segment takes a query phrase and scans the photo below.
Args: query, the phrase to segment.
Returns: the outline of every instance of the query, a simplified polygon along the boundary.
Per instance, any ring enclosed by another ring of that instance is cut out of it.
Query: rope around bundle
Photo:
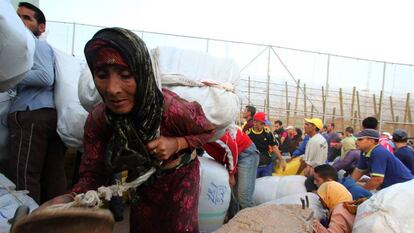
[[[136,188],[149,179],[149,177],[157,170],[153,167],[141,176],[137,178],[133,181],[128,183],[123,184],[119,183],[112,185],[108,187],[103,186],[99,187],[97,191],[93,190],[90,190],[85,193],[81,193],[76,195],[73,202],[52,205],[46,208],[48,209],[63,209],[75,207],[95,208],[99,208],[102,204],[102,198],[109,202],[113,196],[122,196],[124,192],[132,188]]]

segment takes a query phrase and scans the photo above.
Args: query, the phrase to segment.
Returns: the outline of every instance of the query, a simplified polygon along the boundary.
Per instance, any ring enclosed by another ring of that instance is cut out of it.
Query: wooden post
[[[296,93],[295,102],[294,113],[295,119],[297,114],[298,100],[299,96],[300,84],[300,80],[297,81]]]
[[[290,115],[290,108],[291,104],[292,103],[288,102],[287,109],[287,114],[286,121],[287,123],[285,124],[289,125]]]
[[[361,126],[361,120],[362,122],[361,117],[360,102],[359,93],[357,90],[356,94],[357,100],[357,107],[358,115],[359,123]]]
[[[306,85],[304,82],[303,94],[304,92],[304,115],[306,119],[307,116],[307,112],[306,97]]]
[[[404,123],[407,123],[408,119],[409,102],[410,97],[410,93],[407,93],[405,108],[404,117]]]
[[[332,121],[334,124],[335,121],[336,116],[335,118],[336,114],[335,116],[336,113],[336,107],[333,107],[332,116]]]
[[[326,117],[326,100],[324,91],[324,87],[323,85],[321,89],[322,91],[322,97],[323,113],[322,122],[325,123]]]
[[[377,109],[376,100],[375,94],[373,94],[373,100],[374,114],[376,117],[377,119],[378,117],[378,113]]]
[[[311,105],[311,116],[309,117],[313,118],[314,109],[314,105]]]
[[[289,101],[288,90],[288,85],[286,81],[285,83],[285,88],[286,96],[285,94],[286,100],[285,98],[286,103],[285,101],[287,112],[288,112],[289,103],[288,99]],[[288,118],[287,114],[286,116],[286,120]]]
[[[248,77],[248,105],[252,104],[251,103],[251,79],[249,75]]]
[[[353,126],[354,131],[356,132],[357,117],[357,112],[355,109],[353,116],[354,114],[354,119],[352,124]]]
[[[342,127],[342,131],[344,131],[344,115],[343,100],[342,88],[340,88],[339,92],[340,108],[341,121]]]
[[[380,96],[378,110],[378,114],[379,124],[381,125],[383,124],[382,119],[382,114],[383,108],[382,104],[383,100],[383,92],[381,89],[380,94]],[[379,129],[380,132],[382,132],[381,126]]]
[[[390,105],[391,117],[393,122],[397,122],[396,121],[394,113],[393,103],[392,96],[388,97],[390,98]]]
[[[351,123],[352,122],[354,115],[354,106],[355,100],[356,88],[354,85],[353,89],[351,103],[350,119]]]

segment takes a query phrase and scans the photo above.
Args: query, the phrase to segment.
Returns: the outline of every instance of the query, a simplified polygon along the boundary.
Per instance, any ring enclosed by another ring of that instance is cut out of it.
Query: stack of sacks
[[[414,180],[413,180],[393,185],[379,191],[359,206],[357,212],[352,232],[357,233],[375,233],[379,232],[384,233],[405,233],[414,232],[414,206],[412,202],[414,199]]]
[[[55,104],[58,116],[57,131],[62,140],[67,146],[81,150],[83,146],[83,139],[84,125],[88,114],[82,106],[81,106],[78,95],[78,84],[82,69],[82,64],[77,59],[58,50],[54,49],[56,59],[56,63],[55,67],[56,71],[55,86],[54,92]]]
[[[306,193],[306,189],[304,183],[307,177],[296,175],[291,176],[271,176],[263,177],[256,179],[255,190],[253,196],[253,200],[256,205],[262,204],[271,201],[276,200],[280,198],[294,194]]]
[[[226,129],[230,127],[238,116],[240,109],[240,103],[239,98],[235,93],[240,78],[239,74],[239,70],[234,60],[227,58],[220,58],[214,57],[204,52],[165,47],[160,47],[151,52],[156,62],[155,67],[157,67],[162,86],[176,93],[181,97],[191,102],[193,101],[197,102],[201,105],[208,120],[215,126],[217,131],[215,135],[210,141],[214,141],[224,135]]]
[[[200,232],[212,232],[222,226],[229,206],[231,195],[231,190],[229,184],[229,178],[227,170],[220,164],[211,158],[201,157],[200,160],[200,190],[198,210],[199,224],[199,228]]]

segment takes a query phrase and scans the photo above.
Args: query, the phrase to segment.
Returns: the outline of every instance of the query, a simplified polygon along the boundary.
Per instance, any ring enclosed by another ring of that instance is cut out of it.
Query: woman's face
[[[136,90],[137,87],[136,82],[131,72],[127,67],[119,65],[104,65],[94,69],[94,81],[96,86],[98,90],[102,96],[105,104],[110,110],[117,114],[127,114],[133,109],[134,105]]]

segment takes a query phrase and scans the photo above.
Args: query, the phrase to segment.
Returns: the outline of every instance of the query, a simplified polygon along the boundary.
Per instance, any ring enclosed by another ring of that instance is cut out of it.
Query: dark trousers
[[[29,190],[29,194],[36,202],[40,204],[52,198],[65,193],[67,191],[66,180],[64,169],[64,158],[65,146],[56,132],[57,120],[57,115],[56,110],[48,108],[38,109],[39,110],[15,112],[8,115],[8,122],[10,142],[9,147],[10,166],[9,171],[10,178],[16,185],[16,190]]]

